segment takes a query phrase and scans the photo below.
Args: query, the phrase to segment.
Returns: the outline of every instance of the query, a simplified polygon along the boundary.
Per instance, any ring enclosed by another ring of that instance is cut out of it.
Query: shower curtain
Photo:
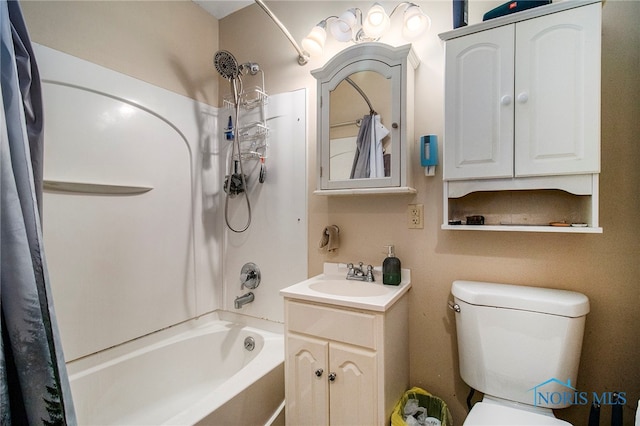
[[[0,5],[0,67],[2,104],[0,108],[0,357],[0,425],[29,424],[63,425],[76,423],[67,374],[56,323],[42,241],[41,219],[43,138],[42,133],[42,102],[39,75],[18,1],[1,0]]]
[[[356,141],[356,151],[350,177],[351,179],[366,178],[378,178],[385,177],[383,158],[382,139],[387,136],[389,132],[384,125],[382,125],[380,116],[376,114],[371,114],[363,117],[358,135]]]

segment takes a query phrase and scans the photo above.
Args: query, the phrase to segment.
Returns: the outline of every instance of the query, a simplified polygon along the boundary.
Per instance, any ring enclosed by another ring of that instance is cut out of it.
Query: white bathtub
[[[71,386],[79,425],[154,425],[165,424],[188,425],[198,424],[213,425],[261,425],[283,423],[282,411],[284,396],[284,345],[281,325],[243,318],[225,313],[215,314],[170,328],[68,364]],[[255,340],[255,350],[249,351],[244,348],[245,338],[250,336]]]

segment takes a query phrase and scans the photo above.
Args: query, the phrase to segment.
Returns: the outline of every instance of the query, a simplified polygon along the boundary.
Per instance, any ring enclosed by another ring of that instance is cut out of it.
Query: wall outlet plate
[[[408,228],[411,229],[423,229],[424,225],[424,208],[423,204],[409,204],[407,212]]]

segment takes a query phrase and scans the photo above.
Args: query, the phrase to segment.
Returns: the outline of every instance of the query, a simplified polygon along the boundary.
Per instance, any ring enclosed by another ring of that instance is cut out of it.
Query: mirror
[[[363,43],[344,50],[331,59],[323,68],[311,72],[318,80],[318,189],[316,193],[327,195],[336,194],[394,192],[416,192],[407,184],[409,143],[412,138],[412,107],[407,100],[412,97],[413,72],[418,62],[409,45],[396,48],[379,43]]]
[[[330,94],[329,111],[329,179],[333,181],[340,180],[369,178],[373,175],[375,177],[390,177],[390,158],[392,154],[390,127],[392,98],[391,89],[391,80],[385,76],[374,71],[358,71],[344,78]],[[374,123],[379,120],[379,125],[373,128],[374,132],[373,140],[379,141],[378,151],[382,158],[382,171],[378,168],[372,172],[370,168],[368,173],[360,168],[357,172],[353,166],[358,151],[357,146],[359,134],[361,144],[367,132],[367,123]],[[371,114],[378,115],[378,119],[371,120]]]

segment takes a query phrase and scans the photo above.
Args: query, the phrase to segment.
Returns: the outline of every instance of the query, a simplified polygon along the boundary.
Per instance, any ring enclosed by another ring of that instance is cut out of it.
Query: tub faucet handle
[[[246,288],[252,290],[258,287],[260,283],[261,279],[261,275],[260,270],[256,264],[251,262],[248,262],[242,267],[240,277],[241,285],[241,289]]]

